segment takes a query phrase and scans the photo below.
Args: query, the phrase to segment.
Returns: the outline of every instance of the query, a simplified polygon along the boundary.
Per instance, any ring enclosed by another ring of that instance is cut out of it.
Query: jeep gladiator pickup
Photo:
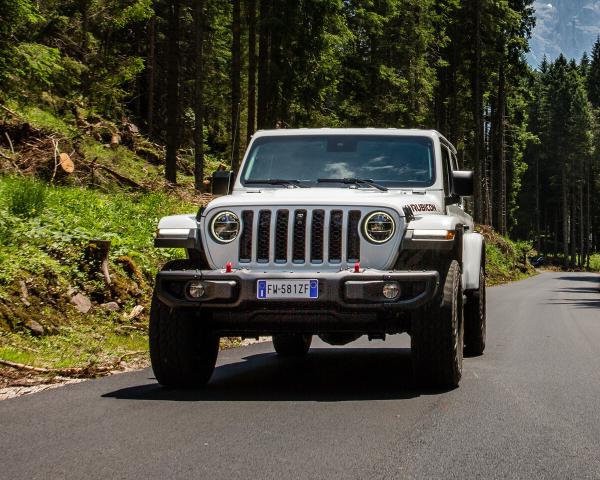
[[[185,248],[188,259],[168,262],[157,276],[150,317],[150,351],[153,370],[160,385],[176,387],[199,386],[207,383],[213,373],[221,336],[257,337],[271,335],[275,351],[282,356],[302,356],[308,353],[314,334],[330,345],[344,345],[366,334],[371,339],[385,339],[386,335],[407,332],[411,337],[411,353],[417,380],[427,386],[457,387],[462,375],[463,354],[480,355],[485,347],[485,249],[483,236],[475,232],[472,218],[464,211],[462,198],[473,195],[473,173],[458,169],[455,148],[436,130],[364,129],[299,129],[260,131],[252,137],[238,174],[217,171],[213,179],[213,193],[221,195],[194,214],[161,218],[154,243],[157,248]]]

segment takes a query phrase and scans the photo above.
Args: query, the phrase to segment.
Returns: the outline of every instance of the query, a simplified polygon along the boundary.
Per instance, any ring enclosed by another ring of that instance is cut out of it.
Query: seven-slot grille
[[[307,209],[265,209],[256,211],[246,210],[241,212],[242,226],[239,243],[239,263],[267,263],[284,264],[288,263],[301,264],[307,263],[318,264],[328,263],[337,264],[344,262],[356,262],[360,260],[360,246],[359,227],[362,213],[358,210],[345,211],[337,209]]]

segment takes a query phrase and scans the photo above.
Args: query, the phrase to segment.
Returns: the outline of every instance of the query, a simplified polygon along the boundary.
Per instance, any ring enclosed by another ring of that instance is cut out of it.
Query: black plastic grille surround
[[[342,238],[343,216],[343,212],[340,210],[332,210],[331,212],[329,226],[329,237],[328,254],[330,262],[341,262],[342,258]]]
[[[242,228],[239,247],[239,260],[246,263],[251,262],[252,254],[252,243],[253,225],[254,211],[243,211],[241,216],[242,220]]]
[[[326,261],[333,263],[341,263],[342,261],[355,262],[360,260],[360,246],[361,240],[359,232],[361,219],[361,210],[352,210],[346,215],[343,210],[331,210],[328,215],[324,209],[309,210],[305,209],[291,210],[286,209],[272,210],[263,209],[257,212],[247,210],[241,211],[242,226],[239,249],[239,259],[241,263],[249,263],[253,261],[253,247],[255,247],[255,261],[259,263],[290,263],[322,263]],[[291,250],[291,259],[287,252]]]
[[[360,261],[360,242],[359,229],[360,227],[361,211],[354,210],[349,212],[347,235],[347,262],[356,262]]]
[[[323,261],[323,246],[325,218],[325,211],[320,209],[313,211],[312,220],[311,243],[311,261],[317,263]]]
[[[267,210],[261,210],[259,214],[257,240],[257,261],[260,262],[265,263],[269,261],[270,235],[271,211]]]
[[[275,236],[275,262],[285,263],[287,260],[288,232],[289,212],[286,210],[278,210],[276,215]]]
[[[307,214],[307,210],[296,210],[294,216],[292,255],[293,262],[304,262],[306,253],[305,243],[306,239]]]

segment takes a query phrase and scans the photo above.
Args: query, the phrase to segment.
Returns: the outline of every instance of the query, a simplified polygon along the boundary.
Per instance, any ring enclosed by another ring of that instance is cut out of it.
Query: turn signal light
[[[415,229],[413,232],[412,237],[415,240],[454,240],[457,231],[451,230]]]

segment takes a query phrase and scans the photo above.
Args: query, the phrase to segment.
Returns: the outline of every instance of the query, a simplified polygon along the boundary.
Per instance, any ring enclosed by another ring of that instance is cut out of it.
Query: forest
[[[202,192],[214,167],[223,164],[236,170],[249,138],[257,129],[311,127],[376,127],[437,128],[457,147],[463,168],[476,171],[475,198],[468,205],[478,223],[492,226],[501,234],[529,241],[542,254],[555,256],[566,266],[585,266],[599,245],[600,211],[594,199],[598,191],[600,144],[600,40],[580,59],[560,58],[533,68],[524,61],[535,19],[531,0],[0,0],[0,100],[4,108],[33,105],[76,127],[101,121],[130,126],[156,145],[164,146],[158,158],[168,184],[176,184],[185,171],[193,176],[195,189]],[[12,148],[3,137],[0,144],[3,149]]]

